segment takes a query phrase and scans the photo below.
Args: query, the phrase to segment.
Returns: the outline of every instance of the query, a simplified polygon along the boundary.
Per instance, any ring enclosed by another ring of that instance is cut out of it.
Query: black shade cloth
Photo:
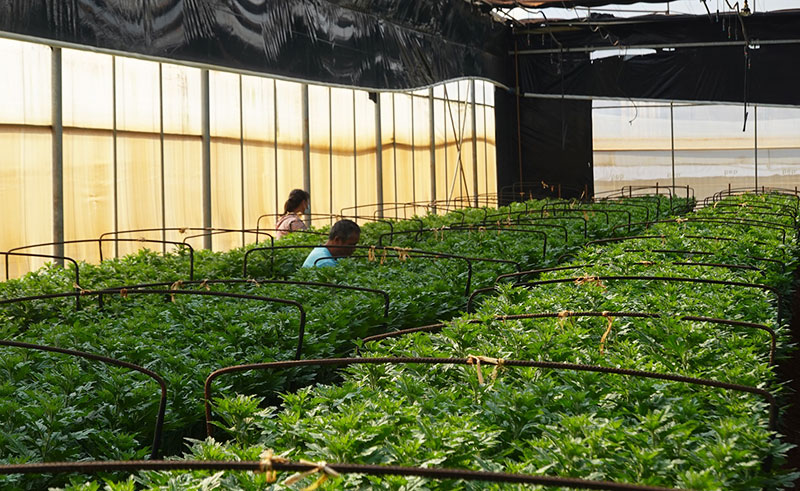
[[[150,56],[208,64],[318,82],[383,89],[398,89],[418,87],[460,77],[479,77],[505,82],[502,76],[510,30],[461,0],[210,0],[6,0],[0,3],[0,30],[35,37]]]

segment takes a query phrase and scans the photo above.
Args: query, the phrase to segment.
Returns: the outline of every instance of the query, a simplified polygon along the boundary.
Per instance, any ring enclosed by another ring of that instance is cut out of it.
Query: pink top
[[[290,213],[283,216],[277,221],[276,226],[277,233],[275,238],[279,239],[296,230],[306,230],[307,227],[303,221],[294,213]]]

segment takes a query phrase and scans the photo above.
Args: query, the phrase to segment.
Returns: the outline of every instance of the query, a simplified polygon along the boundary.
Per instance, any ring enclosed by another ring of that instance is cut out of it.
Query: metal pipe
[[[63,175],[63,126],[62,57],[61,48],[53,47],[51,55],[51,94],[52,102],[51,106],[52,130],[52,188],[53,199],[52,203],[53,219],[53,241],[58,242],[64,242],[64,198]],[[64,244],[55,244],[54,249],[54,256],[64,256]],[[55,258],[56,265],[64,266],[64,260],[60,258]]]
[[[674,103],[670,102],[670,114],[671,136],[671,151],[672,183],[673,189],[676,185],[675,166],[675,149],[674,126],[674,117],[673,104]]]
[[[520,95],[525,98],[538,99],[579,100],[577,101],[595,101],[599,100],[614,101],[624,101],[629,102],[633,99],[622,97],[614,97],[595,95],[586,95],[554,94],[527,92]],[[736,101],[697,101],[678,99],[674,99],[673,102],[681,104],[692,105],[706,105],[710,106],[719,105],[730,105]],[[758,104],[763,107],[787,108],[788,107],[800,108],[800,104],[772,104],[760,102]],[[648,102],[663,103],[664,99],[650,98],[645,98],[634,98],[638,102]],[[592,108],[595,110],[604,108]]]
[[[382,130],[381,117],[381,93],[375,92],[374,110],[375,124],[376,165],[376,181],[377,200],[378,204],[377,209],[377,216],[383,219],[383,203],[384,199],[383,186]],[[396,188],[396,157],[395,159],[395,190]],[[393,97],[393,106],[394,104],[394,95]],[[395,147],[396,150],[396,142]]]
[[[301,85],[302,95],[302,131],[303,153],[303,182],[304,190],[310,194],[311,190],[310,149],[309,109],[309,86],[305,83]],[[306,210],[304,220],[307,226],[311,227],[311,217]]]
[[[428,89],[429,103],[429,117],[430,155],[430,182],[431,202],[436,202],[436,151],[435,128],[435,119],[434,96],[433,89],[432,87]],[[435,214],[435,208],[433,210]]]
[[[241,228],[245,227],[246,206],[245,205],[246,196],[245,179],[245,166],[244,143],[244,121],[243,112],[244,108],[243,99],[243,77],[240,73],[238,77],[239,87],[239,117],[240,133],[239,137],[240,153],[240,181],[241,203]],[[241,235],[242,241],[242,246],[246,245],[246,235],[243,231]]]
[[[513,51],[508,52],[509,56],[517,53],[521,55],[529,55],[577,53],[590,53],[596,51],[618,50],[621,52],[631,49],[669,49],[692,48],[719,47],[754,46],[769,45],[785,45],[800,44],[800,39],[785,39],[783,40],[751,40],[749,43],[745,41],[730,41],[687,43],[640,44],[628,46],[610,46],[606,45],[600,46],[588,46],[540,49]]]
[[[159,62],[159,122],[160,144],[160,166],[161,188],[161,211],[162,233],[162,240],[166,241],[166,205],[165,166],[165,155],[164,116],[163,91],[163,65]],[[166,255],[166,243],[162,245],[162,253]],[[118,228],[115,223],[115,230],[118,231]],[[118,243],[115,243],[115,247],[118,247]]]
[[[206,68],[201,71],[201,120],[202,140],[203,144],[202,149],[202,176],[203,226],[206,228],[212,228],[211,163],[210,136],[210,101],[209,72]],[[212,237],[207,235],[204,239],[204,248],[208,250],[212,250]]]
[[[471,100],[472,104],[471,111],[471,119],[473,135],[472,142],[472,152],[473,184],[474,204],[475,208],[479,207],[478,197],[479,193],[478,170],[477,128],[476,99],[476,86],[475,81],[473,78],[470,82],[470,86],[472,94]]]
[[[754,162],[755,184],[755,188],[758,188],[758,107],[757,104],[754,108]]]
[[[116,65],[116,56],[111,56],[112,66],[112,143],[113,159],[112,163],[113,169],[113,210],[114,230],[119,231],[119,194],[118,155],[118,139],[117,116],[117,89],[116,76],[117,72]],[[114,243],[114,253],[115,257],[119,257],[119,243]]]

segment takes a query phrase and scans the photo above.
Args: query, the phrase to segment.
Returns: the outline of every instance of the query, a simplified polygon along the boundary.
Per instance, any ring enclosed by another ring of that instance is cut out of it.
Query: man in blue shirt
[[[347,257],[352,254],[360,238],[360,228],[355,222],[345,219],[337,222],[333,225],[329,233],[328,241],[322,246],[314,248],[303,263],[302,268],[315,267],[336,266],[338,258]]]

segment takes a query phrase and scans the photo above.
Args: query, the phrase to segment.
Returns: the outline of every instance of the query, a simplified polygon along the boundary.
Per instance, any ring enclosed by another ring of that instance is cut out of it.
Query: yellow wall
[[[65,246],[65,255],[96,263],[102,254],[95,239],[116,231],[120,238],[187,242],[197,249],[203,247],[203,237],[187,238],[200,232],[180,229],[203,227],[202,70],[195,68],[62,48],[64,240],[94,240]],[[309,85],[309,111],[310,185],[312,213],[373,215],[377,210],[380,185],[388,216],[404,216],[393,204],[431,201],[430,102],[428,89],[407,93],[380,93],[382,181],[377,180],[376,106],[367,91]],[[291,189],[304,187],[302,83],[211,70],[209,74],[211,189],[212,228],[249,229],[272,227]],[[0,63],[5,69],[0,81],[0,203],[7,212],[4,232],[0,237],[0,251],[53,240],[51,47],[0,38]],[[462,161],[466,185],[459,174],[451,199],[474,194],[472,179],[472,131],[467,81],[435,87],[436,199],[446,201],[456,164],[459,135],[463,133]],[[495,192],[493,107],[480,99],[478,135],[479,192]],[[158,251],[174,249],[172,245],[138,242],[104,243],[102,257],[131,253],[143,247]],[[255,235],[239,232],[214,235],[211,243],[215,250],[231,249],[255,241]],[[8,274],[13,278],[42,265],[47,259],[11,257]],[[29,252],[53,254],[53,246],[43,246]],[[330,224],[333,217],[314,218],[314,225]],[[482,97],[493,86],[477,82]],[[5,261],[0,261],[0,279],[5,277]]]

